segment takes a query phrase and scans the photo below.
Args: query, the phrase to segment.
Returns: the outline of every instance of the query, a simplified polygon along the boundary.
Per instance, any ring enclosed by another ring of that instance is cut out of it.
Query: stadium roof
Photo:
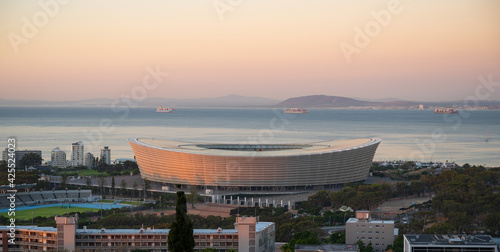
[[[250,143],[240,144],[228,143],[224,144],[208,143],[200,143],[173,141],[158,139],[134,138],[130,138],[130,142],[156,149],[165,150],[176,152],[204,155],[223,156],[264,157],[306,155],[320,154],[327,153],[338,152],[357,149],[381,142],[380,138],[366,138],[360,139],[340,140],[321,142],[293,144],[256,144]]]

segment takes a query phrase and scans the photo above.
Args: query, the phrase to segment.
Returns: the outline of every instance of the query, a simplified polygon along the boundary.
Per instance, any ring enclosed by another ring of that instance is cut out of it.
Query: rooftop
[[[322,244],[320,245],[296,245],[295,247],[295,251],[358,251],[358,245],[352,244]]]
[[[390,220],[384,220],[366,219],[360,220],[356,218],[349,218],[346,223],[362,223],[379,224],[394,224],[394,221]]]
[[[475,246],[473,247],[482,246],[489,246],[491,245],[496,246],[496,244],[492,237],[488,235],[443,235],[421,234],[405,234],[405,239],[413,246],[424,245],[426,246],[430,244],[435,245],[446,245],[451,246],[455,245],[466,246]]]
[[[90,234],[168,234],[171,229],[149,229],[146,228],[142,229],[77,229],[76,233],[79,235]],[[223,229],[220,231],[216,229],[194,229],[193,232],[195,234],[236,234],[239,232],[235,229]],[[16,226],[16,230],[30,230],[50,232],[55,232],[58,230],[53,227],[24,226]],[[273,224],[272,222],[258,222],[256,225],[256,232],[259,232],[265,229],[269,226]],[[7,226],[0,226],[0,230],[6,230],[11,229]]]
[[[258,156],[262,157],[271,156],[290,156],[338,152],[356,149],[380,143],[382,139],[374,138],[369,138],[345,140],[339,140],[322,142],[293,144],[256,144],[208,143],[199,143],[175,141],[156,139],[130,138],[129,142],[157,149],[186,153],[205,155],[224,156],[251,156],[253,157]]]

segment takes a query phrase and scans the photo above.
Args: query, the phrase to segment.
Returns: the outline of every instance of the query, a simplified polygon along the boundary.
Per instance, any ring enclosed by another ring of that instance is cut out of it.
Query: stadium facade
[[[134,152],[142,177],[147,180],[159,182],[166,184],[197,185],[203,188],[214,188],[232,190],[288,190],[330,188],[353,182],[364,181],[368,175],[375,152],[382,139],[375,138],[356,139],[298,144],[217,144],[184,142],[155,139],[148,139],[130,138],[129,142]]]

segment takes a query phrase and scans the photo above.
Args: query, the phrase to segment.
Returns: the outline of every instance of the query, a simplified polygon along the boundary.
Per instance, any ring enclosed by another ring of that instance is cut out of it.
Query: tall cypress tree
[[[195,242],[193,235],[193,225],[191,221],[187,215],[186,197],[184,191],[178,191],[177,194],[175,221],[172,223],[168,238],[168,250],[174,252],[190,252],[194,251]]]

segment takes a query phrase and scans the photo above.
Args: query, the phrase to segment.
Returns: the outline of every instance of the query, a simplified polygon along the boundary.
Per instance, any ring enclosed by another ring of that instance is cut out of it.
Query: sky
[[[228,0],[182,1],[150,0],[141,1],[59,0],[22,1],[14,0],[2,0],[0,6],[0,99],[35,100],[76,100],[98,98],[117,98],[123,96],[185,98],[217,97],[232,94],[280,99],[317,94],[375,99],[393,97],[406,100],[427,101],[459,100],[476,95],[478,89],[482,90],[481,99],[500,100],[500,84],[489,89],[481,89],[480,76],[500,83],[500,0],[371,0],[363,1],[341,0],[272,0]],[[150,74],[151,69],[161,72],[160,79]],[[145,77],[150,82],[146,89],[144,82]]]

